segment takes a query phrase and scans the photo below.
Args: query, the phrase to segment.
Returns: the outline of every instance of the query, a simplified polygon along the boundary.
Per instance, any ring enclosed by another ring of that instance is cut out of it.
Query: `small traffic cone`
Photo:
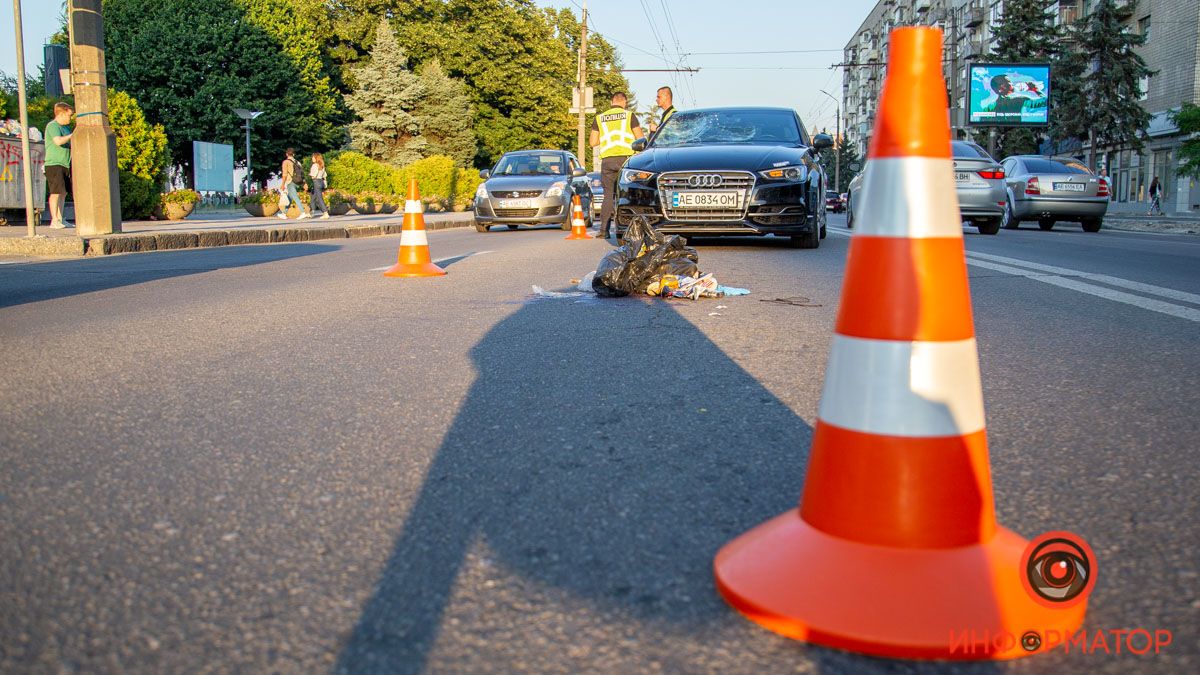
[[[432,262],[423,217],[423,205],[420,199],[416,178],[410,180],[405,206],[397,264],[383,273],[387,277],[423,277],[442,276],[447,273]]]
[[[580,197],[574,194],[572,205],[572,232],[565,238],[568,240],[580,240],[593,239],[593,237],[587,233],[587,225],[584,219],[582,210]]]
[[[800,507],[769,520],[728,543],[717,554],[713,567],[719,592],[740,613],[772,631],[812,643],[879,656],[945,659],[1006,660],[1050,649],[1023,637],[1030,631],[1067,637],[1082,624],[1087,603],[1046,608],[1022,587],[1024,539],[996,523],[989,469],[981,387],[959,211],[955,195],[939,28],[907,27],[891,32],[888,73],[880,101],[856,231],[850,245],[845,282]]]

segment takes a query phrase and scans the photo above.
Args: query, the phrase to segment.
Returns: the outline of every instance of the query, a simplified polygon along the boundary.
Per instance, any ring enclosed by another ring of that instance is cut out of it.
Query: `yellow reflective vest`
[[[596,121],[600,136],[598,148],[599,156],[603,158],[634,155],[632,145],[634,138],[631,121],[632,113],[623,108],[613,107],[598,115]]]

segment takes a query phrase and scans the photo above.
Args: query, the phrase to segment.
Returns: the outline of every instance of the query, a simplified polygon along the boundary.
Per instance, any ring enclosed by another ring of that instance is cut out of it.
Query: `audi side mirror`
[[[824,133],[818,133],[813,139],[813,148],[819,151],[833,147],[834,143],[832,136]]]
[[[479,171],[480,178],[487,181],[490,177],[490,171],[486,169]]]
[[[635,140],[632,144],[632,149],[636,152],[641,152],[645,150],[648,144],[648,139],[644,137]]]

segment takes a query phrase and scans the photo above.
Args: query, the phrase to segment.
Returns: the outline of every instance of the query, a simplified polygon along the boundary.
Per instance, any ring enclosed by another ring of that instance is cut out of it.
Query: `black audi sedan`
[[[639,152],[626,162],[619,177],[616,211],[618,237],[637,217],[646,217],[652,226],[664,232],[698,236],[771,235],[790,237],[792,246],[815,249],[826,233],[825,194],[827,179],[820,152],[833,146],[833,138],[823,133],[811,139],[795,111],[784,108],[710,108],[675,113],[649,141],[640,138],[633,146]]]

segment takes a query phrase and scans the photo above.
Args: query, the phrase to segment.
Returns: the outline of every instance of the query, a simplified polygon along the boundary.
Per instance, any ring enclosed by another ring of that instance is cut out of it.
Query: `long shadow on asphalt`
[[[321,244],[299,243],[264,246],[239,246],[182,250],[0,266],[0,308],[82,294],[163,279],[226,269],[231,269],[336,251],[341,247]]]
[[[742,619],[715,594],[711,562],[720,547],[754,525],[797,505],[812,429],[664,301],[547,299],[532,302],[493,328],[471,352],[479,374],[434,460],[370,600],[341,652],[336,672],[420,672],[426,665],[470,549],[483,543],[502,576],[523,578],[518,587],[562,589],[584,600],[615,624],[641,623],[662,640],[695,627],[716,623],[737,624],[764,640],[780,640]],[[896,664],[795,644],[786,660],[808,659],[829,671],[891,670]],[[474,588],[466,595],[501,612],[522,612],[498,598],[494,604]]]

